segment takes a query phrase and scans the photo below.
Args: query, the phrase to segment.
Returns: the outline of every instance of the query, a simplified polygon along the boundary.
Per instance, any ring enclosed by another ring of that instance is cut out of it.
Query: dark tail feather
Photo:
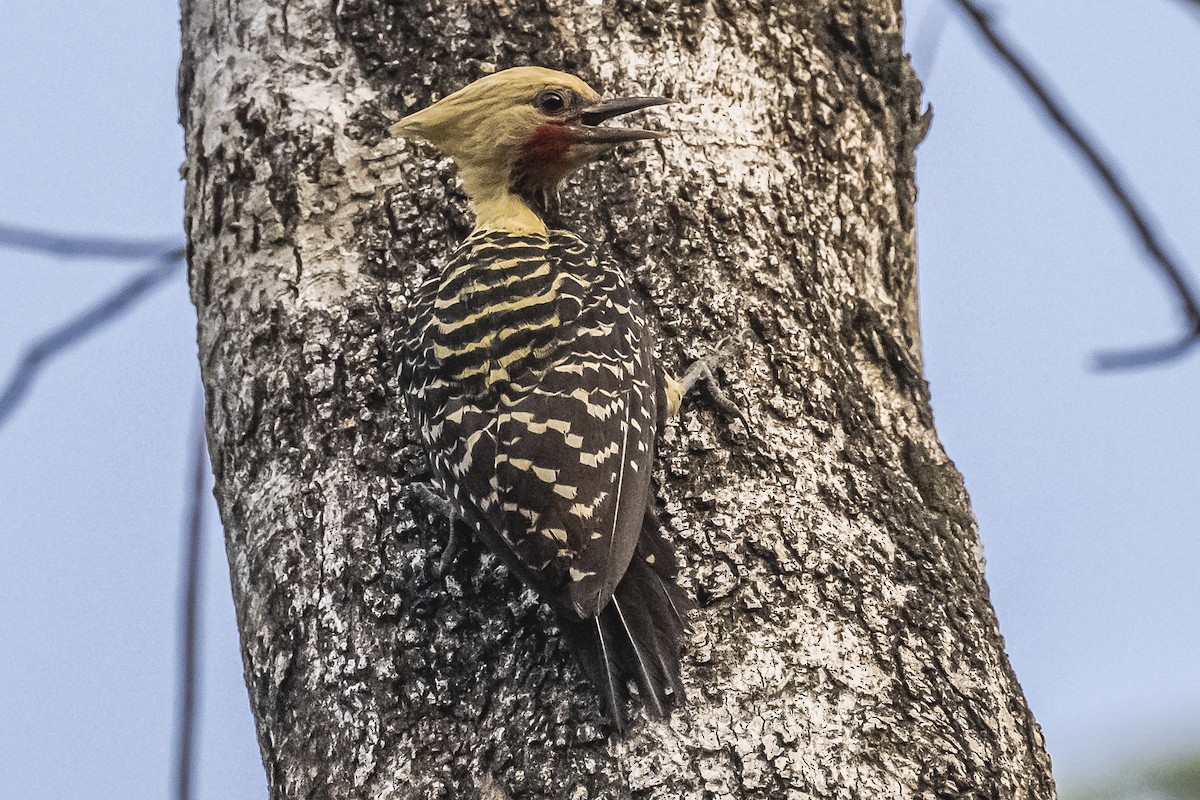
[[[593,672],[590,676],[594,684],[603,692],[604,704],[614,725],[619,730],[623,730],[628,721],[625,715],[625,707],[628,694],[626,682],[617,672],[614,667],[617,644],[609,627],[602,623],[600,616],[592,619],[594,631],[590,631],[584,636],[590,638],[593,651],[590,666]],[[584,650],[576,649],[576,654],[582,654]]]
[[[629,681],[636,683],[639,697],[651,715],[666,719],[675,705],[683,701],[684,693],[680,677],[680,658],[683,640],[688,627],[685,613],[693,605],[674,580],[677,568],[673,547],[661,535],[657,519],[648,511],[637,549],[609,604],[598,617],[587,620],[562,620],[564,634],[592,683],[600,690],[608,717],[619,731],[628,725],[627,705],[630,699]]]

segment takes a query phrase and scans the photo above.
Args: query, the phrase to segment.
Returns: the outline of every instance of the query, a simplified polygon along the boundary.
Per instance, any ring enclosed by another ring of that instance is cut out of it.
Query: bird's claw
[[[744,412],[728,395],[716,379],[715,372],[727,358],[737,340],[732,336],[722,339],[711,354],[695,361],[689,366],[678,383],[679,401],[698,385],[703,386],[715,406],[728,415],[737,417],[745,427],[749,436],[752,430],[750,423]]]
[[[439,575],[443,577],[449,573],[460,545],[456,522],[456,515],[452,504],[445,496],[426,483],[422,482],[412,484],[413,493],[420,498],[421,502],[428,506],[446,519],[449,526],[449,535],[438,561]]]

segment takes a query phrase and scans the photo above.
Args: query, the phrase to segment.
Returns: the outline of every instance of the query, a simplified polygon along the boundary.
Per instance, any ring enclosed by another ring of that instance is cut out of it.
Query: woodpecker
[[[609,720],[618,731],[629,725],[630,681],[649,714],[664,720],[683,698],[679,660],[691,602],[676,582],[675,550],[662,534],[652,507],[651,475],[657,434],[695,378],[690,370],[683,383],[669,376],[655,359],[652,331],[623,273],[572,232],[548,228],[535,198],[551,195],[564,177],[623,143],[660,138],[657,132],[601,125],[612,117],[669,102],[660,96],[605,99],[576,76],[539,67],[518,67],[491,74],[400,120],[388,130],[395,136],[424,139],[453,160],[475,216],[475,226],[444,269],[423,283],[408,307],[408,328],[400,349],[400,378],[414,428],[428,453],[434,482],[443,491],[454,514],[555,611],[566,640],[600,695]]]

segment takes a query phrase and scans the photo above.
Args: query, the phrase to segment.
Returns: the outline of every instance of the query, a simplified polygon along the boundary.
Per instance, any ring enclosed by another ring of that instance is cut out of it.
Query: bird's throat
[[[475,230],[504,231],[519,234],[547,234],[547,227],[543,221],[521,197],[505,189],[496,191],[480,197],[472,197],[472,203],[476,216]]]

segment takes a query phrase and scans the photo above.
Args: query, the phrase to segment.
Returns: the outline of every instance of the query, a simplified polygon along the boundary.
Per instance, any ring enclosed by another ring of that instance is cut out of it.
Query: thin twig
[[[971,0],[951,0],[971,19],[980,33],[1000,59],[1006,63],[1035,98],[1061,132],[1088,163],[1111,195],[1138,236],[1144,249],[1172,285],[1186,317],[1187,333],[1177,342],[1130,352],[1099,354],[1096,363],[1100,369],[1118,369],[1158,364],[1181,356],[1200,342],[1200,304],[1190,287],[1183,268],[1168,252],[1161,235],[1108,158],[1084,131],[1082,125],[1074,120],[1064,104],[1022,56],[998,34],[987,14]]]
[[[202,545],[204,493],[208,471],[204,410],[202,390],[198,390],[195,406],[195,432],[191,457],[190,508],[184,527],[184,547],[183,570],[180,588],[180,616],[182,637],[179,670],[180,677],[176,761],[176,800],[187,800],[191,797],[193,769],[195,761],[200,635],[199,602],[202,567]]]
[[[185,253],[181,248],[160,255],[151,267],[135,275],[108,295],[59,327],[37,339],[27,346],[10,378],[0,393],[0,428],[4,425],[27,393],[40,372],[48,362],[82,340],[105,324],[114,320],[133,306],[135,302],[176,273]]]
[[[58,234],[0,223],[0,246],[71,258],[96,258],[130,260],[157,257],[174,248],[174,241],[129,240],[106,237],[91,237]]]

